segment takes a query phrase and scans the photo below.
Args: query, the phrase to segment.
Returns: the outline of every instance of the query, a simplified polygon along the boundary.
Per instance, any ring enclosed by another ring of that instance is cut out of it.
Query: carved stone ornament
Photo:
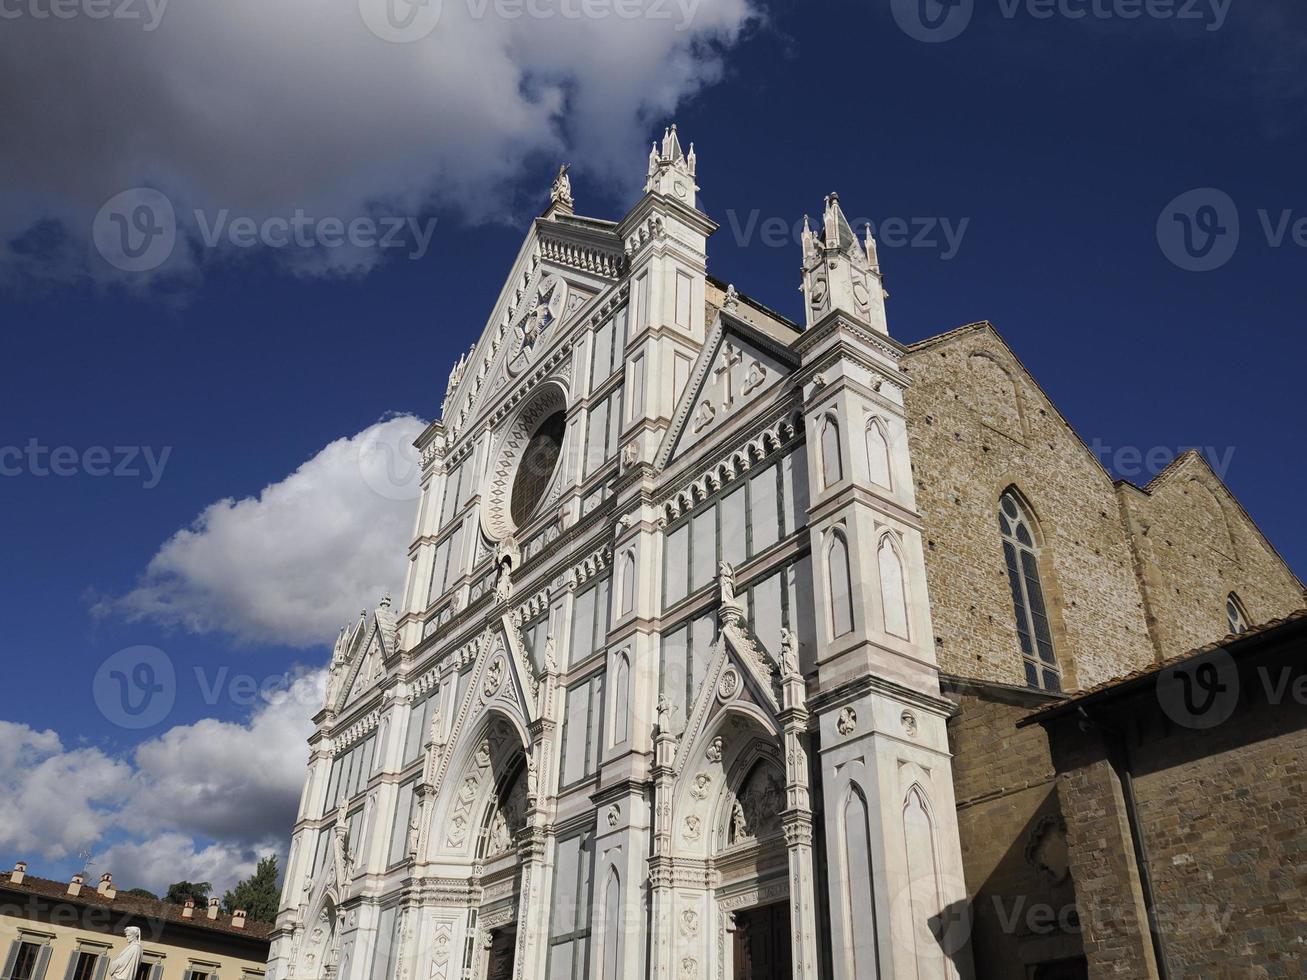
[[[702,823],[701,818],[695,815],[690,815],[685,818],[683,835],[687,841],[695,842],[700,839],[702,832]]]
[[[606,820],[610,828],[615,828],[620,820],[621,811],[619,806],[615,804],[608,809]]]
[[[695,799],[701,801],[707,798],[712,781],[710,776],[706,772],[701,772],[696,775],[690,791],[691,796]]]
[[[486,672],[483,687],[484,696],[488,699],[494,697],[501,687],[507,671],[507,661],[501,652],[493,659]]]
[[[836,723],[838,732],[843,736],[847,736],[851,734],[855,731],[857,724],[857,715],[853,708],[847,706],[841,710]]]
[[[683,909],[680,918],[680,932],[683,937],[691,939],[698,935],[699,929],[699,917],[697,912],[692,909]]]
[[[546,273],[535,286],[530,300],[524,304],[525,314],[514,324],[506,364],[510,376],[519,374],[532,364],[538,351],[543,347],[553,328],[561,319],[566,308],[568,292],[567,284],[558,276]]]
[[[706,757],[708,761],[715,763],[720,763],[723,757],[725,745],[724,740],[721,736],[716,736],[711,741],[706,752]]]
[[[728,668],[722,673],[718,687],[718,698],[724,702],[733,699],[741,692],[742,682],[738,672],[733,666]]]
[[[904,710],[900,718],[901,724],[905,733],[910,737],[916,738],[918,730],[918,724],[916,716],[910,710]]]

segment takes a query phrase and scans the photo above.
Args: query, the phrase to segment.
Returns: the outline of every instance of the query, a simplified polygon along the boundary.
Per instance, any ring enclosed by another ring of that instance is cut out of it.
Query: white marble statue
[[[140,931],[138,927],[130,926],[125,929],[124,934],[127,940],[127,946],[112,961],[109,967],[108,974],[110,980],[135,980],[142,957],[142,949],[140,939]]]

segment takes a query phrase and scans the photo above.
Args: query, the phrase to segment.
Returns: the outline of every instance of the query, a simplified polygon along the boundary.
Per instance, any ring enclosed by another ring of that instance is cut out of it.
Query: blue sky
[[[360,27],[354,3],[320,0],[325,25],[285,23],[241,0],[215,26],[203,23],[196,0],[172,0],[151,32],[136,24],[32,17],[0,23],[0,109],[11,124],[0,157],[0,314],[5,330],[0,446],[14,448],[0,482],[6,695],[0,711],[0,862],[27,858],[34,873],[62,877],[90,860],[128,886],[204,876],[224,884],[287,836],[326,636],[399,579],[412,493],[368,471],[369,447],[401,444],[439,409],[451,363],[477,337],[530,218],[543,208],[557,163],[570,161],[579,213],[618,218],[636,198],[650,139],[673,117],[698,150],[702,206],[722,227],[710,241],[709,272],[789,316],[799,317],[797,223],[837,189],[847,212],[877,225],[894,335],[908,343],[981,318],[993,322],[1082,435],[1120,475],[1146,482],[1169,452],[1207,446],[1235,493],[1297,572],[1307,570],[1307,533],[1296,511],[1305,474],[1300,447],[1307,201],[1302,178],[1307,14],[1287,0],[1139,4],[980,0],[945,8],[886,0],[701,0],[686,25],[555,18],[544,24],[462,16],[453,0],[429,38],[385,44]],[[209,247],[203,234],[218,218],[288,216],[301,207],[315,217],[404,217],[403,248]],[[160,187],[181,216],[179,245],[160,268],[132,275],[113,268],[91,246],[87,229],[114,192]],[[148,728],[127,728],[106,702],[106,660],[138,645],[158,648],[176,678],[171,706]],[[72,447],[71,476],[44,475],[25,447]],[[924,41],[921,11],[952,32],[952,40]],[[292,696],[251,697],[239,677]],[[43,83],[44,62],[68,73],[59,87]]]

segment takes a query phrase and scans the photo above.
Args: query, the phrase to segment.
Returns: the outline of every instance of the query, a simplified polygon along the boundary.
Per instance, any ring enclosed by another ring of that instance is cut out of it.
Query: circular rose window
[[[529,399],[527,403],[502,429],[483,493],[482,524],[489,542],[502,542],[511,538],[549,502],[558,470],[567,428],[567,394],[560,384],[551,381],[543,384]]]
[[[522,526],[538,508],[550,485],[560,456],[566,427],[566,414],[562,411],[557,411],[544,420],[531,438],[523,454],[515,475],[510,497],[510,514],[515,525]]]

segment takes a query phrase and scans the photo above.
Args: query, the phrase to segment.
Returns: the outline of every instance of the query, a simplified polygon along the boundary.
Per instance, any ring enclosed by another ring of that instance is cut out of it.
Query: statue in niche
[[[524,768],[515,778],[508,790],[496,804],[487,829],[486,857],[493,857],[509,852],[513,847],[517,834],[525,827],[527,806],[526,795],[526,772]]]
[[[778,831],[780,827],[780,816],[784,806],[784,786],[773,766],[761,764],[755,767],[745,782],[733,806],[731,824],[730,843],[737,843],[746,840],[759,838]]]
[[[800,674],[798,651],[798,639],[794,632],[786,628],[782,628],[781,635],[781,658],[783,674],[789,676]]]

